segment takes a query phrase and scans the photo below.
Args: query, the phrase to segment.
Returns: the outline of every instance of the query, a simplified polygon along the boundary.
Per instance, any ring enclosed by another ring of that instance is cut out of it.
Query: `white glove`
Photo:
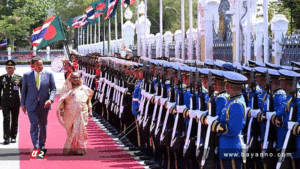
[[[299,122],[288,122],[288,129],[291,130],[293,129],[294,125],[295,125]]]
[[[267,112],[266,115],[266,119],[269,120],[273,117],[272,116],[276,114],[275,112]]]
[[[190,119],[191,118],[193,118],[197,117],[197,111],[200,111],[198,110],[188,110],[189,114]]]
[[[183,113],[183,112],[186,107],[187,106],[184,105],[180,106],[176,106],[176,109],[178,113]]]
[[[210,125],[216,120],[217,120],[218,116],[207,116],[207,124]]]
[[[208,114],[208,111],[198,111],[197,114],[197,118],[199,118],[200,119],[203,114]]]
[[[251,114],[251,117],[256,118],[258,114],[259,112],[260,114],[260,109],[252,109],[250,110]]]

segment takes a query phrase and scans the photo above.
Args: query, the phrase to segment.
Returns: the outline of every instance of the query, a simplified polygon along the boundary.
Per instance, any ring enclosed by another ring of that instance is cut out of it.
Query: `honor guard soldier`
[[[230,96],[227,103],[224,108],[219,115],[215,116],[208,116],[205,120],[207,124],[211,125],[211,131],[219,134],[219,146],[218,151],[220,160],[219,165],[220,167],[237,168],[242,169],[242,149],[243,141],[240,136],[245,123],[246,111],[246,107],[244,99],[241,91],[245,82],[246,84],[247,78],[239,73],[231,72],[224,73],[225,81],[225,87],[226,91]]]
[[[299,79],[300,75],[294,71],[284,70],[279,70],[280,78],[280,83],[282,88],[287,94],[286,98],[283,102],[281,107],[279,111],[267,114],[267,119],[271,119],[271,121],[277,128],[277,134],[276,149],[277,153],[281,153],[276,167],[277,169],[284,168],[292,168],[292,161],[291,157],[285,156],[289,153],[297,152],[295,145],[291,147],[291,144],[296,144],[295,141],[297,140],[284,141],[291,136],[294,137],[291,133],[294,129],[292,124],[297,121],[297,116],[299,109],[298,107],[299,101],[296,94],[297,92],[296,85],[296,81]]]
[[[256,71],[260,72],[257,77],[258,84],[261,84],[264,89],[261,95],[258,96],[258,104],[261,111],[257,113],[254,111],[252,111],[252,116],[257,118],[257,120],[260,124],[260,131],[253,131],[255,132],[259,132],[260,136],[259,137],[260,146],[262,150],[261,151],[262,156],[260,157],[262,161],[257,163],[255,167],[275,168],[277,160],[277,157],[266,156],[269,154],[275,154],[276,150],[274,146],[276,145],[277,135],[276,128],[272,123],[270,118],[272,117],[268,114],[272,114],[274,112],[281,111],[286,95],[285,91],[281,89],[280,82],[280,75],[278,71],[274,69],[255,68]],[[261,164],[262,162],[263,166],[257,166]]]
[[[15,74],[14,75],[15,67],[16,63],[12,60],[9,60],[5,62],[7,74],[1,76],[0,79],[0,107],[3,111],[3,117],[4,141],[4,145],[6,145],[10,143],[10,142],[15,144],[17,135],[18,127],[19,108],[20,106],[20,93],[19,93],[22,86],[22,76]],[[12,119],[12,121],[9,120]]]

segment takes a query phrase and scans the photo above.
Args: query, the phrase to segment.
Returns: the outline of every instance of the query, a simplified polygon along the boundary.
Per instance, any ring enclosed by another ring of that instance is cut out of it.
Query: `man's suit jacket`
[[[54,101],[54,98],[56,94],[56,88],[53,74],[49,72],[45,71],[42,71],[40,75],[40,86],[39,90],[36,86],[36,83],[34,71],[29,71],[31,72],[24,73],[22,87],[21,106],[25,106],[28,112],[29,111],[34,111],[36,107],[38,102],[40,102],[40,107],[44,107],[45,102],[50,99]]]

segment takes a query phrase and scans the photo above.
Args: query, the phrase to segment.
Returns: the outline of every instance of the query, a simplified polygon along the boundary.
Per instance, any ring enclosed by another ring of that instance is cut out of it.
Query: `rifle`
[[[177,113],[174,124],[172,134],[171,142],[170,146],[171,150],[175,152],[180,152],[178,151],[182,150],[184,139],[183,130],[185,126],[184,125],[183,112],[186,107],[184,104],[184,94],[182,86],[181,73],[180,67],[177,73],[178,80],[178,85],[177,83],[179,93],[178,98],[178,104],[176,107]]]
[[[143,62],[143,73],[144,77],[143,86],[142,84],[143,88],[141,89],[142,91],[142,95],[141,102],[139,108],[139,116],[138,120],[139,122],[139,126],[142,122],[143,111],[144,109],[144,104],[146,100],[145,93],[146,93],[147,79],[147,67],[146,62]]]
[[[202,158],[202,156],[201,152],[203,152],[203,143],[201,143],[201,139],[205,140],[205,133],[207,129],[208,128],[204,125],[202,123],[200,119],[203,114],[206,114],[206,109],[207,111],[205,100],[205,96],[203,92],[202,84],[202,80],[199,76],[200,72],[198,71],[196,72],[196,76],[198,91],[199,96],[200,94],[199,101],[199,106],[200,114],[199,112],[197,116],[198,120],[198,129],[197,133],[196,150],[196,157],[199,162]],[[203,132],[203,136],[202,134]]]
[[[262,158],[264,158],[264,154],[265,154],[269,146],[269,142],[273,143],[275,142],[277,137],[277,133],[274,125],[271,125],[271,119],[272,115],[276,114],[274,108],[274,101],[272,88],[270,80],[270,77],[268,71],[267,71],[266,75],[267,93],[269,95],[269,99],[267,102],[267,110],[266,114],[267,120],[265,132],[263,144],[262,153]]]
[[[143,131],[145,131],[145,135],[149,135],[152,115],[153,115],[154,107],[153,103],[151,101],[151,97],[152,99],[155,93],[155,88],[154,83],[152,79],[153,79],[153,74],[151,72],[151,68],[150,66],[148,70],[149,72],[149,95],[148,93],[149,97],[147,103],[144,117],[143,126]]]
[[[285,138],[283,146],[281,152],[280,157],[277,163],[276,168],[276,169],[280,169],[281,166],[285,159],[286,152],[287,153],[292,153],[296,151],[297,147],[297,138],[295,135],[291,134],[292,130],[292,128],[297,122],[298,105],[297,104],[297,82],[296,77],[294,77],[292,87],[292,100],[293,106],[291,106],[289,116],[288,124],[288,128],[289,128]]]
[[[170,72],[170,81],[169,98],[169,102],[167,102],[167,109],[164,120],[162,131],[160,138],[160,144],[163,146],[168,146],[170,145],[171,137],[173,126],[173,117],[174,115],[170,113],[170,110],[172,106],[175,106],[175,100],[176,96],[175,95],[175,91],[173,83],[174,82],[173,71],[173,67],[171,67]],[[172,117],[169,117],[170,116]]]
[[[154,133],[155,130],[154,129],[157,124],[158,112],[157,114],[159,107],[159,100],[162,94],[161,85],[160,76],[159,69],[159,65],[157,65],[156,73],[157,81],[157,86],[155,100],[155,105],[153,114],[152,119],[151,125],[150,128],[150,135],[152,136],[156,135]]]
[[[162,119],[166,118],[165,117],[166,112],[165,114],[166,110],[167,111],[164,105],[167,100],[168,100],[167,93],[167,87],[165,83],[164,66],[163,64],[162,67],[162,97],[160,99],[160,103],[159,103],[160,105],[158,118],[157,123],[155,130],[155,138],[159,140],[160,142],[160,137],[163,125]]]
[[[260,130],[259,126],[260,126],[256,118],[255,120],[252,114],[249,121],[247,117],[246,126],[244,127],[247,127],[247,141],[246,143],[249,149],[251,146],[252,148],[253,149],[257,149],[259,146],[258,138],[260,134]],[[251,92],[254,94],[252,100],[252,110],[250,111],[260,111],[259,107],[258,106],[258,96],[256,90],[256,83],[254,79],[254,73],[252,69],[250,73],[251,88]],[[255,146],[252,147],[253,142],[253,141],[255,142]],[[251,139],[251,135],[253,136]],[[247,113],[246,111],[245,113]],[[254,150],[255,151],[257,150]]]
[[[213,124],[209,124],[207,128],[205,140],[204,146],[204,150],[201,162],[201,164],[202,168],[205,164],[206,160],[208,157],[209,156],[212,158],[214,158],[214,154],[213,153],[217,145],[217,140],[218,142],[217,135],[215,132],[211,132],[211,125]],[[209,111],[208,115],[213,117],[217,115],[216,112],[216,101],[214,95],[214,89],[213,87],[214,85],[212,81],[212,74],[210,71],[208,75],[209,91],[209,96],[210,100]]]
[[[195,156],[196,152],[196,146],[195,142],[197,138],[197,129],[198,127],[196,119],[197,115],[197,111],[196,101],[197,97],[194,90],[194,84],[192,70],[191,68],[190,73],[190,88],[192,96],[190,100],[191,100],[190,104],[189,117],[189,123],[187,132],[187,136],[185,142],[185,144],[183,150],[183,156],[188,159],[192,159]]]

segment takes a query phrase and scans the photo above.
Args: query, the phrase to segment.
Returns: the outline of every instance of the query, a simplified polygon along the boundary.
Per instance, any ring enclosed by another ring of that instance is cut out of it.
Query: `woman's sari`
[[[80,79],[80,86],[73,88],[70,80],[71,74],[67,79],[65,83],[61,92],[61,97],[58,104],[57,111],[57,116],[60,123],[66,130],[67,135],[67,139],[64,146],[63,152],[68,155],[77,154],[86,154],[86,146],[88,137],[87,136],[86,126],[88,122],[89,115],[92,116],[92,109],[91,100],[93,95],[93,91],[86,86],[82,85],[82,81]]]

